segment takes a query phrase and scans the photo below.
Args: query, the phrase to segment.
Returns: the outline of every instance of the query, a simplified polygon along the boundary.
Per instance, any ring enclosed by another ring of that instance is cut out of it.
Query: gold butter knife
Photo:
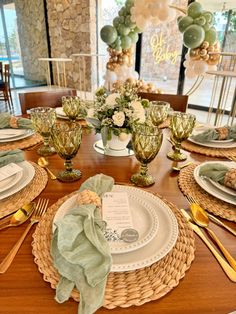
[[[204,234],[198,226],[193,223],[192,222],[191,216],[183,209],[180,210],[192,228],[194,232],[198,235],[210,250],[211,252],[219,263],[222,268],[231,281],[235,282],[236,284],[236,271],[233,270],[233,269],[221,256],[211,244],[205,236]]]

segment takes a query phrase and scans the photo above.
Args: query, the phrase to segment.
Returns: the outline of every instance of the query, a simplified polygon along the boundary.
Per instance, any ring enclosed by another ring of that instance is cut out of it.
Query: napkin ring
[[[220,128],[216,128],[216,130],[218,134],[218,140],[224,140],[228,138],[229,132],[228,128],[226,127],[218,127]]]
[[[101,206],[101,200],[97,193],[94,192],[86,189],[81,192],[79,192],[77,199],[77,203],[80,205],[93,204],[100,208]]]
[[[224,185],[233,189],[236,190],[236,169],[231,169],[225,174],[224,181]]]
[[[9,124],[11,128],[18,128],[18,124],[17,121],[18,123],[18,118],[14,117],[15,116],[11,116],[10,119]]]

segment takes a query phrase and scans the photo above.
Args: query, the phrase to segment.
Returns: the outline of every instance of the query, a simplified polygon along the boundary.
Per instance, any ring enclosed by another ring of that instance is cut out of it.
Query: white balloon
[[[169,9],[169,15],[167,21],[170,22],[174,20],[175,18],[176,20],[176,10],[172,9]]]
[[[117,80],[117,74],[113,71],[107,70],[106,77],[109,81],[114,82]]]
[[[183,64],[185,68],[189,67],[189,61],[187,60],[186,59],[183,63]]]
[[[190,79],[195,78],[197,76],[195,72],[194,73],[193,69],[189,68],[186,68],[185,72],[185,76]]]
[[[194,65],[193,69],[196,75],[201,75],[203,74],[208,70],[208,66],[206,62],[205,61],[199,60],[200,61],[196,61]]]
[[[139,79],[139,74],[136,70],[135,72],[134,70],[133,75],[132,77],[137,80]]]

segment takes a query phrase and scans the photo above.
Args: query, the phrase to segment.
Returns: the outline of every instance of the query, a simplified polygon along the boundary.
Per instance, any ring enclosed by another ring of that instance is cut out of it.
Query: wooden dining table
[[[174,289],[163,297],[155,301],[146,303],[141,306],[134,306],[126,308],[117,307],[111,311],[102,307],[96,313],[111,313],[123,314],[130,313],[136,314],[171,313],[195,313],[200,314],[214,313],[225,314],[236,311],[236,283],[231,282],[225,274],[218,263],[209,250],[199,238],[195,235],[196,245],[195,258],[190,268]],[[45,282],[34,261],[34,257],[32,253],[32,235],[35,228],[34,226],[25,240],[8,271],[0,276],[0,314],[26,314],[30,313],[51,314],[75,314],[78,310],[78,303],[71,299],[62,304],[55,302],[55,291],[51,288],[49,283]],[[96,152],[93,147],[94,142],[99,139],[99,135],[95,135],[93,131],[89,133],[84,132],[81,146],[73,162],[74,167],[80,169],[82,173],[81,179],[73,183],[63,183],[57,180],[48,179],[47,186],[39,196],[50,200],[49,207],[62,197],[78,189],[83,181],[96,174],[101,173],[114,177],[115,182],[129,184],[131,175],[139,170],[139,164],[135,156],[123,157],[111,157]],[[149,166],[150,173],[154,175],[156,181],[154,185],[146,189],[147,191],[156,192],[179,208],[188,208],[188,203],[179,189],[177,180],[179,172],[171,170],[173,162],[166,157],[166,153],[171,150],[171,145],[167,140],[168,130],[165,130],[163,143],[157,156]],[[0,232],[0,261],[2,260],[22,234],[28,223],[28,222],[16,228],[10,228]],[[210,227],[215,231],[225,246],[236,259],[236,238],[227,231],[210,222]],[[63,160],[56,154],[48,157],[50,170],[56,174],[59,170],[63,169]],[[186,152],[189,161],[199,163],[214,159],[203,155]],[[36,149],[24,150],[25,160],[37,162],[39,157]],[[222,219],[227,224],[236,230],[236,224]]]

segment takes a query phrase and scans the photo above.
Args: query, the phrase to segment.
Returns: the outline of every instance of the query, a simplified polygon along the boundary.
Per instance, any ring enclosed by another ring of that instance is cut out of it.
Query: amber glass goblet
[[[170,123],[171,135],[172,142],[174,143],[173,147],[173,151],[169,152],[167,155],[168,158],[175,161],[182,161],[187,159],[187,156],[180,151],[181,146],[181,142],[187,139],[191,134],[195,124],[196,119],[195,115],[179,112],[174,112],[171,117]]]
[[[161,130],[156,127],[151,125],[141,124],[137,124],[133,126],[132,137],[132,145],[135,155],[135,156],[140,163],[141,164],[139,173],[132,175],[131,180],[135,185],[144,187],[149,186],[155,183],[155,180],[152,175],[148,174],[148,164],[155,158],[159,151],[162,143],[163,136]]]
[[[63,182],[72,182],[78,180],[81,176],[81,171],[76,169],[72,169],[72,163],[71,159],[75,157],[79,149],[81,143],[82,137],[82,130],[80,125],[75,123],[71,124],[70,122],[59,122],[61,123],[56,123],[53,127],[51,131],[51,135],[55,149],[59,156],[65,160],[64,164],[65,170],[60,172],[57,176],[58,179]]]
[[[160,101],[152,101],[150,102],[149,113],[149,118],[152,123],[154,126],[158,126],[166,120],[168,116],[169,108],[170,110],[170,105],[168,102]]]
[[[48,107],[38,107],[30,110],[30,112],[32,123],[34,128],[38,133],[42,135],[44,142],[42,146],[37,150],[37,153],[42,156],[47,156],[51,155],[55,153],[55,151],[54,147],[50,146],[49,143],[51,129],[56,120],[56,114],[55,109]]]
[[[62,99],[62,104],[63,110],[69,119],[69,120],[74,121],[81,115],[82,108],[81,103],[82,105],[80,98],[77,96],[63,96]]]

